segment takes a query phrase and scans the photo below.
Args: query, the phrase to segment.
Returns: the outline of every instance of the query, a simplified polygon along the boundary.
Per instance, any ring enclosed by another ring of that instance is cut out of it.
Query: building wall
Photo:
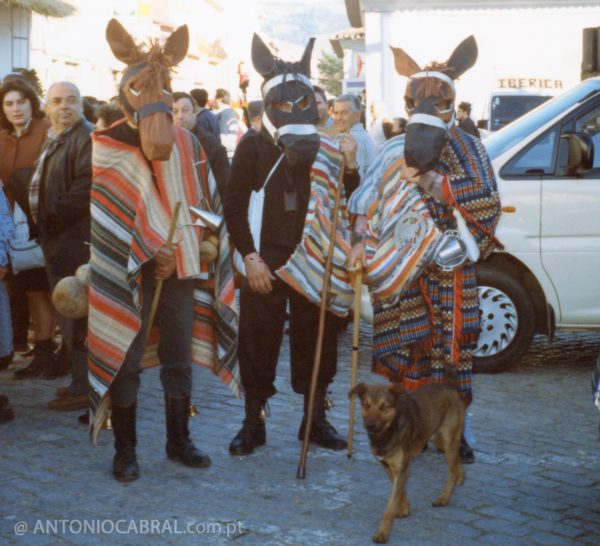
[[[389,46],[402,47],[421,67],[431,61],[445,61],[460,42],[471,34],[475,35],[479,50],[478,62],[456,83],[457,100],[471,102],[473,106],[472,118],[479,119],[483,115],[486,98],[502,78],[549,79],[562,81],[565,89],[579,82],[582,53],[582,28],[597,25],[600,20],[600,4],[594,7],[445,10],[421,11],[417,10],[385,12],[367,11],[365,15],[365,32],[367,92],[369,102],[379,99],[383,101],[387,115],[405,115],[403,101],[406,79],[396,75]]]
[[[12,42],[11,19],[11,14],[10,9],[0,3],[0,77],[1,77],[12,71]]]
[[[29,68],[30,33],[31,17],[30,12],[26,10],[18,8],[9,8],[0,3],[0,78],[18,68]]]

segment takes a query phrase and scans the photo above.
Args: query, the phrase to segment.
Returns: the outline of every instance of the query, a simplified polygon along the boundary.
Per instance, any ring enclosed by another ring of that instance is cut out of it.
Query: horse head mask
[[[189,43],[189,35],[187,26],[180,27],[170,35],[163,46],[153,40],[145,51],[136,44],[130,35],[116,19],[110,19],[106,31],[106,38],[115,57],[127,65],[119,86],[119,99],[128,119],[137,125],[139,129],[142,151],[149,160],[163,161],[169,159],[173,144],[172,117],[171,108],[173,104],[170,87],[170,69],[179,63],[186,55]]]
[[[477,46],[474,37],[470,36],[458,45],[446,63],[433,63],[421,69],[418,64],[400,48],[391,47],[395,63],[395,68],[398,74],[409,78],[405,94],[405,106],[409,117],[406,130],[405,151],[406,164],[417,169],[421,173],[431,169],[439,157],[448,138],[449,132],[455,121],[454,106],[455,94],[454,81],[473,65],[477,58]]]
[[[258,35],[254,34],[252,44],[252,59],[254,67],[263,78],[262,93],[264,103],[263,126],[271,136],[276,145],[282,148],[288,162],[292,167],[312,164],[316,156],[320,141],[315,124],[318,118],[318,114],[313,86],[310,81],[310,60],[314,43],[314,37],[310,40],[300,61],[295,63],[282,61],[274,56]]]

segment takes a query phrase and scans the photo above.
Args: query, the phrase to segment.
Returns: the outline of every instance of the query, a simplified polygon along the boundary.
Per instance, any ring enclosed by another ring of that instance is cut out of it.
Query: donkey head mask
[[[173,144],[172,119],[171,108],[173,104],[170,87],[170,69],[179,63],[186,55],[189,43],[189,35],[187,26],[180,27],[169,36],[164,46],[159,45],[156,41],[151,42],[149,48],[145,51],[135,43],[130,35],[116,19],[110,19],[106,31],[106,37],[114,56],[127,65],[119,86],[119,99],[128,119],[137,125],[139,129],[142,150],[147,159],[163,161],[169,159]]]
[[[416,168],[422,173],[432,168],[439,157],[448,138],[449,131],[455,121],[454,112],[455,89],[454,81],[473,65],[477,58],[477,46],[474,37],[470,36],[458,45],[446,63],[433,63],[423,69],[401,49],[391,47],[398,75],[409,77],[405,94],[406,111],[410,116],[407,123],[405,146],[406,165]]]
[[[263,126],[271,136],[276,144],[282,149],[290,166],[309,165],[315,160],[320,142],[316,126],[318,115],[314,91],[310,79],[310,60],[314,43],[314,37],[310,40],[300,61],[296,63],[282,61],[274,56],[258,35],[254,34],[252,44],[252,59],[254,67],[263,78],[262,91],[264,103]]]

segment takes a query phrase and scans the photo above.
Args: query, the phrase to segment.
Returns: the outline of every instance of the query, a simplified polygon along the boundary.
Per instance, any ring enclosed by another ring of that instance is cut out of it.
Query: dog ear
[[[398,396],[405,393],[406,392],[404,388],[401,383],[393,383],[388,387],[388,391],[392,394]]]
[[[354,395],[357,395],[361,400],[365,393],[367,389],[367,385],[363,383],[358,383],[354,388],[350,390],[348,394],[348,398],[350,398]]]

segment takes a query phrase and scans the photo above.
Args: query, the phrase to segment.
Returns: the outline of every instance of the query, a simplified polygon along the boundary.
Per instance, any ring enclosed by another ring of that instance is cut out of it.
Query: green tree
[[[323,50],[320,58],[319,58],[317,66],[319,73],[318,81],[320,86],[324,88],[329,94],[335,97],[339,96],[342,92],[343,68],[343,60],[338,57],[334,54],[330,54]]]

